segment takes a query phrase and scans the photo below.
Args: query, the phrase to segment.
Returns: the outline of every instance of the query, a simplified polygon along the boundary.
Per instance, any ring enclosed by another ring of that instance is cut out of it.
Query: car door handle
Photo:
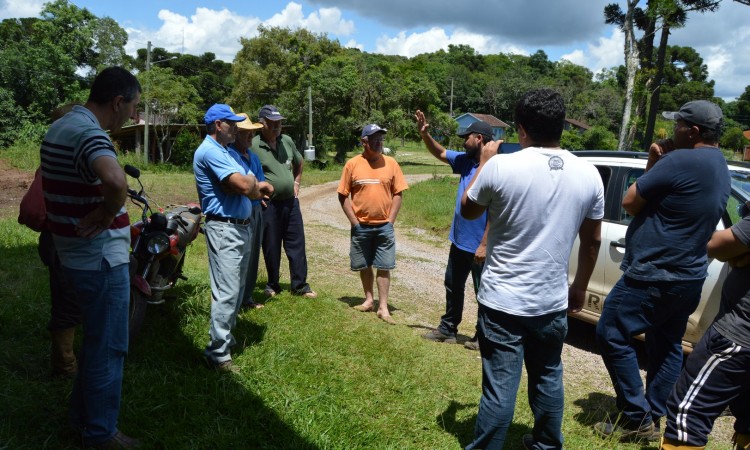
[[[625,244],[613,241],[611,241],[610,244],[611,247],[621,248],[625,248],[626,246]]]

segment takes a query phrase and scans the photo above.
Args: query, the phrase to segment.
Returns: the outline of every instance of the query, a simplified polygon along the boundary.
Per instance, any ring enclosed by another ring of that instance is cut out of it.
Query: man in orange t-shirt
[[[387,130],[374,123],[364,127],[361,136],[363,152],[348,161],[344,167],[337,192],[343,210],[352,226],[351,231],[350,263],[351,270],[360,272],[360,276],[365,293],[365,301],[354,308],[363,312],[372,311],[374,307],[374,281],[373,266],[377,271],[377,280],[379,303],[377,314],[379,318],[390,324],[396,323],[390,314],[387,304],[390,281],[390,270],[395,269],[395,236],[393,226],[402,203],[402,192],[409,187],[396,160],[383,154],[383,142]]]

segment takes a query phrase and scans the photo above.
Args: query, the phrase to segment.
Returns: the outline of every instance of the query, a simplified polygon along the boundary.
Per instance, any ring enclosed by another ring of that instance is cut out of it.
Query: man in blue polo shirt
[[[212,294],[210,328],[209,332],[210,340],[204,352],[209,366],[221,372],[237,372],[238,368],[233,365],[230,348],[236,343],[231,333],[241,304],[242,289],[246,281],[248,264],[250,259],[249,244],[253,232],[251,217],[252,207],[250,199],[258,199],[273,192],[272,186],[265,182],[259,182],[253,174],[244,168],[230,155],[226,147],[235,141],[238,129],[237,124],[246,118],[235,114],[227,104],[214,104],[204,115],[208,135],[195,152],[193,167],[201,206],[206,218],[204,228],[208,251],[210,281]]]
[[[479,157],[483,146],[492,141],[492,128],[482,120],[474,123],[458,136],[464,138],[464,152],[446,150],[430,136],[428,130],[429,126],[422,111],[417,110],[415,114],[419,133],[431,154],[439,160],[450,165],[454,173],[460,176],[455,209],[449,237],[451,244],[444,282],[446,293],[446,310],[437,329],[432,330],[422,336],[426,339],[438,342],[455,343],[458,326],[462,320],[465,285],[469,273],[471,272],[475,294],[478,290],[486,251],[486,233],[487,227],[486,212],[474,220],[464,219],[460,214],[460,200],[466,187],[472,178],[479,164]],[[465,347],[472,350],[479,350],[476,333],[472,339],[464,343]]]

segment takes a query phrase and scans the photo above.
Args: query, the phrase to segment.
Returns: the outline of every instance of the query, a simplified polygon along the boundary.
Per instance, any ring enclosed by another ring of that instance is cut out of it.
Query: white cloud
[[[302,9],[302,5],[291,1],[281,12],[276,14],[265,22],[267,25],[280,27],[303,28],[315,33],[327,33],[338,36],[349,36],[354,33],[355,29],[353,21],[343,19],[341,12],[338,8],[322,8],[309,14],[305,19]]]
[[[624,56],[624,35],[619,29],[613,28],[610,37],[599,37],[595,43],[585,45],[587,50],[576,49],[569,53],[562,55],[560,59],[564,59],[576,64],[587,67],[595,74],[604,69],[623,64]]]
[[[159,10],[158,17],[162,22],[161,28],[154,31],[127,29],[129,40],[126,52],[135,55],[136,49],[145,47],[149,39],[154,47],[161,47],[173,52],[182,52],[197,55],[212,51],[218,59],[231,62],[241,47],[240,37],[251,38],[257,36],[257,28],[262,23],[272,26],[295,28],[304,28],[316,33],[326,33],[342,36],[348,36],[354,33],[355,27],[352,21],[344,20],[338,8],[321,8],[305,17],[299,4],[291,2],[282,10],[264,22],[259,17],[245,16],[233,12],[227,9],[217,10],[202,7],[196,8],[195,13],[189,17],[165,9]],[[362,44],[354,44],[350,46],[362,48]]]
[[[0,0],[0,20],[11,18],[15,18],[38,17],[44,2],[36,0],[29,1],[27,0]]]
[[[364,46],[353,39],[351,39],[346,44],[342,45],[347,48],[355,48],[361,50],[359,51],[364,51]]]
[[[128,29],[129,39],[126,51],[134,55],[136,49],[145,47],[147,41],[151,41],[153,47],[161,47],[173,52],[184,52],[189,54],[200,55],[206,52],[213,52],[218,59],[231,62],[240,48],[239,37],[253,37],[256,33],[257,27],[261,22],[258,18],[241,16],[226,9],[216,10],[205,8],[198,8],[189,18],[166,9],[159,10],[158,17],[163,23],[159,29],[155,31]]]
[[[443,28],[434,27],[424,32],[407,34],[403,31],[394,36],[381,35],[376,42],[375,53],[394,54],[409,57],[424,53],[434,52],[441,49],[447,50],[449,44],[458,45],[469,45],[481,54],[509,53],[528,54],[525,50],[517,46],[503,42],[491,36],[478,34],[461,29],[457,29],[449,36]]]

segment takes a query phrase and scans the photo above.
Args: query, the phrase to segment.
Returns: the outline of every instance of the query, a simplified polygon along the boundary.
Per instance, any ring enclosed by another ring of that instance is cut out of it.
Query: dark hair
[[[703,143],[718,143],[720,139],[724,125],[723,120],[720,119],[718,125],[713,129],[705,128],[707,127],[683,120],[688,127],[698,127],[700,136]]]
[[[526,92],[517,103],[515,109],[515,121],[517,125],[522,125],[532,140],[542,142],[559,141],[563,131],[566,112],[562,96],[554,90],[544,88]]]
[[[99,73],[94,80],[89,94],[88,101],[97,104],[104,104],[109,102],[117,96],[122,96],[125,102],[131,102],[141,91],[141,87],[136,77],[123,68],[114,66],[106,68]]]
[[[217,127],[215,121],[207,124],[206,125],[206,131],[208,135],[214,135],[216,132]]]

